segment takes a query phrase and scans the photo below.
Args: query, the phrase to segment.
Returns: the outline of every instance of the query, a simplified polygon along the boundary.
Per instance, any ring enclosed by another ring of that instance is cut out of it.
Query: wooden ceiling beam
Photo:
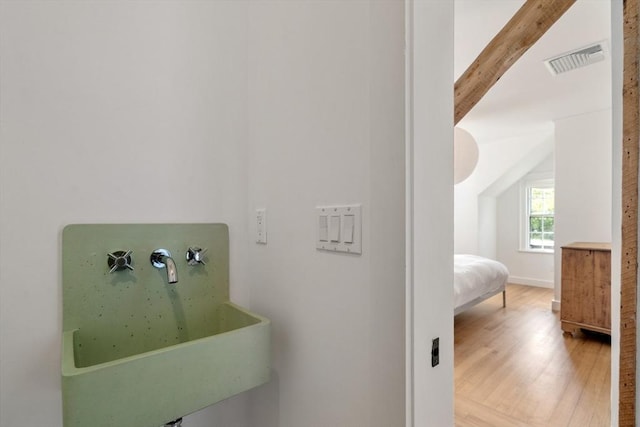
[[[492,40],[456,82],[454,88],[454,100],[455,106],[454,121],[455,125],[472,109],[489,90],[504,74],[575,2],[575,0],[527,0],[512,18]]]

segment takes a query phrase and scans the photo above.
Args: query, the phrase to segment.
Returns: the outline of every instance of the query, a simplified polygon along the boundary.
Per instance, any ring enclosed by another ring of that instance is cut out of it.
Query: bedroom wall
[[[510,273],[509,282],[513,283],[550,288],[554,287],[554,255],[549,253],[541,253],[520,251],[521,193],[522,178],[500,195],[497,202],[497,221],[498,225],[497,242],[497,259],[508,267]],[[550,155],[537,166],[526,174],[554,174],[554,154]]]
[[[466,253],[486,256],[496,258],[497,243],[496,232],[499,228],[496,223],[497,196],[535,166],[552,150],[553,144],[548,142],[553,138],[553,127],[551,123],[545,130],[495,140],[478,141],[479,151],[478,165],[469,178],[454,187],[454,249],[456,253]],[[531,164],[530,159],[539,153],[545,154]]]
[[[556,248],[576,241],[599,242],[612,242],[612,134],[611,109],[576,116],[556,121],[555,175],[556,197]],[[561,277],[561,251],[556,249],[554,260],[555,268],[555,302],[560,301]]]

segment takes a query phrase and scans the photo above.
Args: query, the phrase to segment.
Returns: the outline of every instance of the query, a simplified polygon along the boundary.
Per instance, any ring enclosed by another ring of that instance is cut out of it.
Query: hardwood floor
[[[516,285],[507,285],[507,307],[502,309],[502,295],[498,295],[455,317],[455,415],[457,427],[501,427],[530,426],[535,427],[610,426],[610,338],[606,335],[586,333],[574,337],[563,335],[557,313],[550,310],[554,290]]]

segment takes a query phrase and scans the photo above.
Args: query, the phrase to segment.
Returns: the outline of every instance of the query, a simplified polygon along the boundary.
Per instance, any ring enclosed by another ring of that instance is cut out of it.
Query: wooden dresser
[[[611,243],[597,243],[577,242],[562,247],[561,286],[561,327],[564,332],[573,334],[580,329],[585,329],[610,334],[611,328],[611,317],[610,313],[611,297]]]

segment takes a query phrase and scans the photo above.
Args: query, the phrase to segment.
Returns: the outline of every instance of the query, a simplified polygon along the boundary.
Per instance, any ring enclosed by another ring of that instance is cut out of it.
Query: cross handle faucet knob
[[[187,262],[190,266],[194,266],[200,264],[205,264],[204,259],[204,255],[207,250],[205,247],[204,249],[197,247],[189,247],[186,253],[186,258]]]

